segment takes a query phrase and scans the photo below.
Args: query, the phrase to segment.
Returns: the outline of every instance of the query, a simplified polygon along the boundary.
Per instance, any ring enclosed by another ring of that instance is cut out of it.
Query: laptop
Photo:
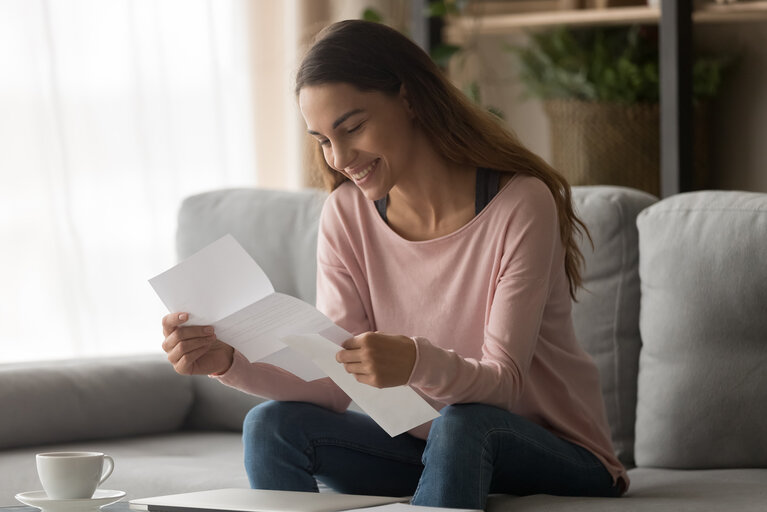
[[[326,493],[245,489],[220,489],[130,500],[129,507],[134,510],[150,512],[335,512],[409,501],[409,497],[391,497]]]

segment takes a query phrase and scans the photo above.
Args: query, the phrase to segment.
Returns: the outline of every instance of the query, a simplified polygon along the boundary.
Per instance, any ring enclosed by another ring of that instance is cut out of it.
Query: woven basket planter
[[[657,196],[660,192],[660,113],[658,103],[637,104],[633,105],[569,100],[552,100],[544,102],[544,108],[549,119],[550,126],[553,167],[563,174],[571,185],[597,185],[601,184],[626,186],[646,191]],[[706,108],[695,106],[695,188],[705,188],[707,184]]]

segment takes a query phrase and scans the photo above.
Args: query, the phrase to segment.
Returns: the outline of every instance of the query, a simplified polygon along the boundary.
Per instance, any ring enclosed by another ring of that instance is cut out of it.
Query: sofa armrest
[[[0,365],[0,408],[3,412],[3,419],[0,423],[0,449],[46,444],[124,437],[174,431],[181,427],[192,405],[193,393],[191,383],[186,379],[180,378],[160,355],[47,362],[40,362]]]

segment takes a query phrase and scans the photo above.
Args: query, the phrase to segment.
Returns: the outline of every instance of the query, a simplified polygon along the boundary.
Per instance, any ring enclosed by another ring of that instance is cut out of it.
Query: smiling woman
[[[336,360],[360,382],[376,387],[411,386],[442,412],[439,418],[392,439],[368,417],[346,409],[351,400],[329,379],[307,382],[265,363],[251,363],[218,336],[183,326],[178,314],[165,316],[166,347],[172,361],[186,359],[211,370],[223,383],[275,400],[254,408],[246,418],[243,435],[246,467],[253,488],[317,491],[316,479],[343,493],[411,496],[415,505],[484,509],[489,493],[618,496],[628,488],[628,478],[612,447],[595,364],[577,342],[572,323],[572,298],[580,282],[581,255],[574,240],[585,228],[573,212],[569,185],[561,176],[454,88],[422,50],[394,29],[360,20],[333,24],[322,33],[299,67],[295,89],[308,132],[316,139],[319,164],[331,193],[321,214],[318,242],[317,308],[354,336],[344,342]]]

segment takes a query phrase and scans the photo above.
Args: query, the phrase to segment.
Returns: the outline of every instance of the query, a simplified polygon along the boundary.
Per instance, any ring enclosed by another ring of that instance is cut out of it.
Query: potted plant
[[[532,34],[528,45],[510,48],[518,57],[521,81],[526,85],[528,95],[541,99],[550,122],[552,149],[552,165],[565,175],[572,185],[609,184],[629,186],[659,195],[660,139],[658,36],[657,27],[638,26],[595,28],[574,30],[564,27]],[[706,105],[719,91],[726,60],[714,58],[698,58],[693,68],[696,188],[704,188],[707,184],[707,139]]]

